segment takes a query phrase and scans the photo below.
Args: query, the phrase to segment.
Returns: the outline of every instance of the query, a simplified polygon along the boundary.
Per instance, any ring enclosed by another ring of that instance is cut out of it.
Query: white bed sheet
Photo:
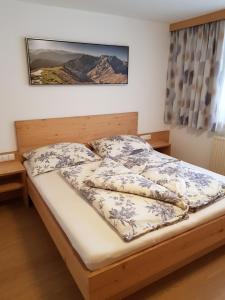
[[[189,219],[180,222],[157,230],[146,234],[130,242],[124,242],[119,236],[89,204],[71,187],[64,180],[59,174],[55,171],[32,177],[27,162],[24,163],[30,178],[38,190],[43,199],[46,203],[69,239],[73,247],[78,253],[89,270],[95,270],[110,264],[136,252],[159,243],[206,222],[225,214],[225,198],[195,213],[189,215]],[[225,181],[225,177],[202,169],[202,171],[213,174],[219,179]]]

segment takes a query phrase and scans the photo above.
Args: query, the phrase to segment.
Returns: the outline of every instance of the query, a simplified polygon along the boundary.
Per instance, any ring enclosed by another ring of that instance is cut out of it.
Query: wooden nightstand
[[[169,155],[171,155],[171,145],[169,142],[169,136],[170,132],[166,130],[167,131],[152,132],[140,134],[139,136],[142,136],[151,135],[151,139],[147,140],[146,141],[150,143],[153,148],[154,149],[162,153]]]
[[[165,154],[170,155],[171,155],[171,144],[167,142],[161,141],[157,141],[153,142],[149,141],[149,142],[153,148],[153,149]]]
[[[0,165],[0,196],[6,196],[6,194],[10,196],[10,194],[17,191],[21,191],[22,193],[22,197],[25,204],[28,205],[28,199],[26,185],[26,171],[21,162],[17,160],[12,160],[14,161],[9,161],[1,162]]]

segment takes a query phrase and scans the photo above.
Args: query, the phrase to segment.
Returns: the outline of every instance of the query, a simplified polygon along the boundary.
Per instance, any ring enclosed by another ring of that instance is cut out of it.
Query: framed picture
[[[28,63],[29,79],[30,85],[63,85],[67,84],[71,85],[90,84],[128,84],[128,78],[129,46],[108,45],[72,42],[26,38],[26,44]]]

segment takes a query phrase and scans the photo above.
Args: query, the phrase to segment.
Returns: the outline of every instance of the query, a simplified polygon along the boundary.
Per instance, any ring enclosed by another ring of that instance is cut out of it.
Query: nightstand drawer
[[[22,182],[12,181],[13,182],[0,183],[0,193],[1,193],[17,190],[23,188],[23,186],[24,186]]]
[[[28,201],[26,185],[26,173],[25,169],[21,163],[20,161],[15,160],[13,161],[9,161],[1,162],[0,165],[0,199],[7,199],[11,197],[9,196],[21,195],[21,193],[25,204],[28,204]]]
[[[159,141],[155,142],[151,142],[151,139],[149,142],[153,148],[153,149],[165,154],[170,155],[171,155],[171,144],[169,142]]]
[[[150,139],[148,139],[144,138],[153,148],[159,152],[169,155],[171,155],[171,145],[169,142],[170,131],[166,130],[165,131],[151,132],[139,134],[140,137],[149,136],[150,136]]]

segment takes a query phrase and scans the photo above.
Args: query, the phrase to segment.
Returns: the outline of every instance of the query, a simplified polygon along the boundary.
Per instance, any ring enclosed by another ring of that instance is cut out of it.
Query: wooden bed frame
[[[220,246],[225,243],[225,215],[202,225],[171,238],[154,246],[141,251],[117,262],[95,271],[88,270],[77,253],[71,245],[70,242],[29,178],[27,177],[28,193],[58,249],[73,277],[85,299],[93,300],[114,299],[120,299],[136,291],[194,260]],[[15,122],[19,154],[37,147],[57,142],[68,141],[86,143],[93,139],[116,134],[137,134],[137,126],[138,114],[134,112],[130,113],[77,117],[22,121]]]

